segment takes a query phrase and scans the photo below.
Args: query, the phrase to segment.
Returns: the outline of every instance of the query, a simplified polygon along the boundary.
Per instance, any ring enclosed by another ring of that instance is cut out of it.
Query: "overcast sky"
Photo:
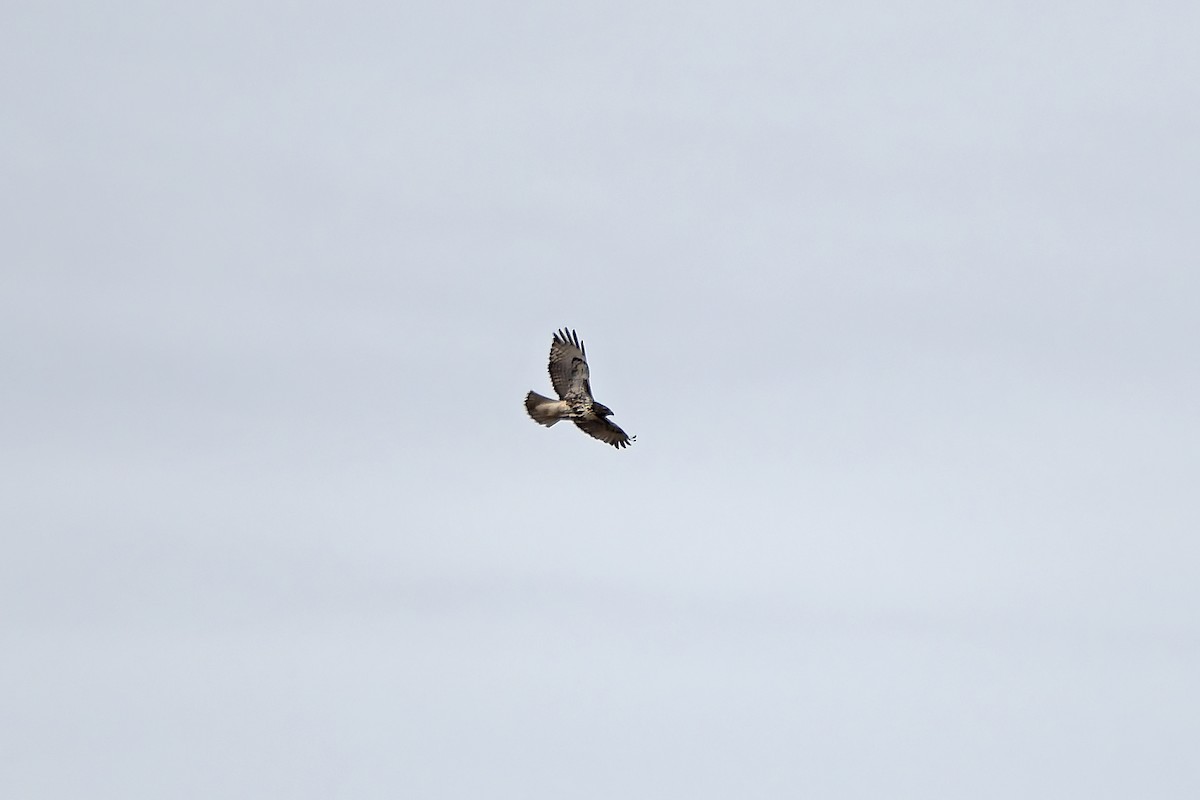
[[[909,3],[146,2],[9,2],[0,16],[0,536],[0,796],[15,798],[1107,798],[1200,796],[1200,314],[1200,6],[1185,2]],[[543,429],[524,416],[525,391],[550,392],[545,363],[553,330],[572,326],[587,344],[595,393],[637,444],[619,452],[566,425]]]

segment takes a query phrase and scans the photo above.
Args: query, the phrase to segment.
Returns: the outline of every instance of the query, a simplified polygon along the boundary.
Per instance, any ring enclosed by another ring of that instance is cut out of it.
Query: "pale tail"
[[[543,396],[531,390],[526,397],[525,403],[528,414],[536,422],[547,427],[552,426],[562,418],[566,404]]]

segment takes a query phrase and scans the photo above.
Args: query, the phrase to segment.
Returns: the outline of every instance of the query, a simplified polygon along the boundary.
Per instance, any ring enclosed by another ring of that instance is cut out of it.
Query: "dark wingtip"
[[[555,332],[554,337],[555,341],[565,345],[569,344],[574,346],[584,353],[584,347],[575,330],[565,327]]]

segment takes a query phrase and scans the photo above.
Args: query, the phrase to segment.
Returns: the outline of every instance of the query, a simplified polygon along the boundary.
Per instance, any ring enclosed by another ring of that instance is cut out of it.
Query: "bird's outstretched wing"
[[[583,346],[575,332],[564,329],[555,333],[549,357],[549,372],[553,387],[560,399],[565,399],[569,396],[586,398],[589,402],[592,398],[589,379],[590,375]]]
[[[628,435],[619,427],[604,417],[595,417],[587,419],[575,420],[575,425],[591,436],[599,440],[612,445],[619,449],[627,447],[637,438]]]

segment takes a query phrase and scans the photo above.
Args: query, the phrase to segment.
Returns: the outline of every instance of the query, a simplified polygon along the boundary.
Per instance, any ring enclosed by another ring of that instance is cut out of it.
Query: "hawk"
[[[549,372],[553,387],[559,398],[557,401],[532,391],[526,395],[525,404],[528,413],[535,422],[549,427],[564,419],[568,419],[587,434],[619,449],[627,447],[636,439],[607,419],[614,412],[593,398],[589,380],[590,375],[583,344],[573,330],[568,332],[565,328],[554,335],[549,358]]]

